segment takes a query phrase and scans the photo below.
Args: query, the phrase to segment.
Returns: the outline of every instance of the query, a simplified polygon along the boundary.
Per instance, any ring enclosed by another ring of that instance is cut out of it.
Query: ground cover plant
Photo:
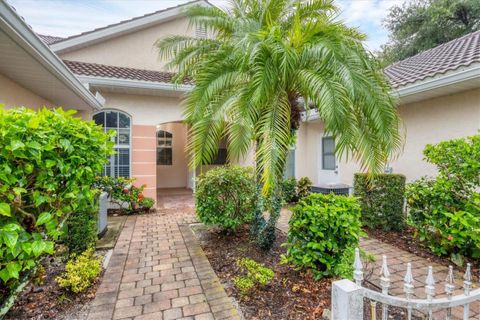
[[[61,288],[67,289],[74,293],[80,293],[85,291],[90,287],[101,271],[101,260],[94,253],[94,249],[90,248],[77,256],[73,256],[67,263],[65,272],[56,279]]]
[[[361,207],[361,212],[362,224],[370,228],[381,228],[385,230],[400,230],[404,229],[406,216],[404,210],[405,188],[405,176],[397,174],[377,174],[373,176],[373,179],[366,174],[358,173],[354,175],[354,196],[358,197]]]
[[[54,242],[61,234],[60,226],[66,218],[84,210],[96,198],[96,193],[92,186],[96,174],[102,170],[107,158],[113,152],[111,138],[92,122],[86,122],[75,116],[73,111],[53,110],[42,109],[37,111],[21,108],[5,110],[0,108],[0,198],[0,291],[3,300],[11,292],[18,292],[20,280],[28,276],[44,254],[51,254],[54,250]],[[7,307],[2,309],[2,313],[6,312]]]
[[[424,151],[425,159],[429,162],[437,166],[438,174],[435,178],[422,178],[408,185],[407,190],[407,200],[409,211],[409,223],[415,230],[419,238],[436,254],[449,256],[455,262],[459,264],[463,263],[463,257],[480,258],[480,195],[478,191],[480,184],[480,134],[471,137],[446,141],[433,145],[427,145]]]
[[[317,279],[326,276],[351,277],[353,265],[354,250],[358,245],[360,237],[363,233],[361,229],[361,208],[356,198],[344,196],[316,194],[311,194],[301,200],[293,209],[293,215],[289,222],[288,238],[286,244],[287,252],[285,256],[285,261],[297,267],[311,270]]]
[[[168,66],[178,71],[176,79],[181,84],[186,78],[195,82],[195,87],[186,94],[185,105],[186,123],[190,126],[188,148],[191,168],[211,163],[217,155],[220,142],[227,139],[228,159],[236,159],[246,154],[254,143],[255,151],[257,188],[273,199],[268,201],[269,219],[265,220],[261,203],[263,197],[257,196],[258,203],[254,215],[254,237],[262,248],[269,249],[275,238],[275,226],[280,213],[281,192],[279,192],[288,152],[295,141],[296,132],[300,125],[302,106],[316,109],[325,126],[325,131],[336,138],[336,155],[352,155],[366,168],[375,173],[381,172],[390,156],[400,151],[399,119],[389,86],[377,61],[363,46],[364,34],[336,20],[338,9],[331,0],[294,1],[276,0],[267,1],[237,0],[226,12],[214,6],[193,6],[185,12],[194,27],[202,28],[216,37],[169,36],[157,41],[160,57],[170,60]]]
[[[240,225],[250,221],[253,213],[256,195],[255,190],[255,186],[252,168],[245,168],[237,166],[222,166],[210,170],[198,177],[196,186],[195,195],[196,210],[199,220],[208,225],[217,226],[228,231],[233,231]]]

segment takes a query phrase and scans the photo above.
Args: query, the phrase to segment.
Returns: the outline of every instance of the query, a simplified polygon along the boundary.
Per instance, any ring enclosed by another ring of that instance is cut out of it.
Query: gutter
[[[456,84],[467,81],[478,79],[480,80],[480,64],[475,64],[468,67],[464,68],[460,70],[456,70],[443,75],[423,80],[417,83],[413,83],[409,85],[394,90],[392,93],[395,97],[400,98],[408,97],[416,94],[421,93],[443,87]]]
[[[66,85],[71,91],[79,97],[89,106],[95,110],[100,110],[102,105],[82,84],[68,68],[32,30],[16,12],[13,8],[4,1],[0,1],[0,24],[3,30],[18,43],[21,47],[60,81]]]
[[[193,85],[177,84],[136,80],[123,79],[102,77],[88,76],[82,76],[80,75],[76,77],[82,82],[88,84],[88,86],[109,87],[113,87],[127,89],[140,89],[156,91],[185,93],[189,91],[194,87]]]

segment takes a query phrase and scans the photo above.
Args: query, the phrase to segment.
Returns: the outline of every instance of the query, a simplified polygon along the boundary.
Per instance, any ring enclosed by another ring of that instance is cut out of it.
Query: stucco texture
[[[158,56],[158,52],[154,45],[157,40],[164,37],[172,35],[193,35],[193,31],[189,28],[187,18],[178,18],[145,29],[126,34],[77,49],[73,51],[59,54],[62,59],[124,67],[153,70],[164,71],[165,62],[160,60]]]
[[[19,107],[24,106],[33,109],[37,109],[44,106],[49,107],[54,107],[55,104],[34,93],[28,89],[22,86],[10,79],[1,74],[0,75],[0,104],[4,104],[5,108]]]

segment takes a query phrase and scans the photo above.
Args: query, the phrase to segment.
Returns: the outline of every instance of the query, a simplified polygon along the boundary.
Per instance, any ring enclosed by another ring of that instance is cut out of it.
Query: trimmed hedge
[[[360,218],[361,214],[360,206],[356,198],[331,194],[326,195],[314,193],[300,200],[293,210],[293,215],[289,222],[289,228],[286,246],[287,248],[286,261],[298,267],[311,269],[317,279],[326,276],[350,277],[352,271],[354,247],[358,247],[359,238],[363,235]]]
[[[358,197],[360,202],[362,213],[362,224],[372,228],[381,228],[386,231],[393,230],[402,230],[405,225],[404,200],[405,196],[405,176],[398,174],[376,174],[371,181],[367,174],[357,173],[354,177],[354,196]]]
[[[95,204],[82,211],[74,213],[69,217],[65,224],[65,231],[63,237],[63,239],[71,254],[80,254],[86,250],[91,248],[95,249],[97,238],[97,222],[98,208]]]
[[[222,166],[210,170],[199,176],[196,187],[195,198],[197,215],[200,221],[208,225],[213,225],[218,226],[225,230],[233,230],[240,225],[245,223],[251,220],[255,208],[256,190],[254,179],[253,169],[236,166]]]

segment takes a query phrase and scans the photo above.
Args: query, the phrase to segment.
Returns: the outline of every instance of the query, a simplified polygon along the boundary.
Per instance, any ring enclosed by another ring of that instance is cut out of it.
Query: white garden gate
[[[403,287],[406,297],[392,296],[388,294],[390,286],[390,275],[387,264],[387,258],[383,255],[380,283],[383,292],[375,291],[362,286],[363,278],[363,268],[358,247],[355,252],[354,273],[354,282],[345,279],[334,282],[332,286],[332,320],[364,320],[364,298],[370,299],[371,318],[376,319],[377,302],[381,304],[381,314],[382,320],[388,319],[388,305],[406,310],[406,319],[412,319],[413,312],[418,310],[425,314],[426,319],[452,319],[452,308],[463,307],[463,320],[472,319],[472,314],[470,308],[471,303],[480,299],[480,289],[472,290],[471,264],[467,264],[463,284],[463,294],[453,295],[455,290],[453,269],[450,265],[445,285],[446,298],[435,298],[435,282],[432,267],[428,267],[424,288],[426,299],[419,299],[413,298],[414,290],[412,271],[410,262],[407,264]],[[445,315],[440,318],[433,313],[439,310],[445,310]]]

